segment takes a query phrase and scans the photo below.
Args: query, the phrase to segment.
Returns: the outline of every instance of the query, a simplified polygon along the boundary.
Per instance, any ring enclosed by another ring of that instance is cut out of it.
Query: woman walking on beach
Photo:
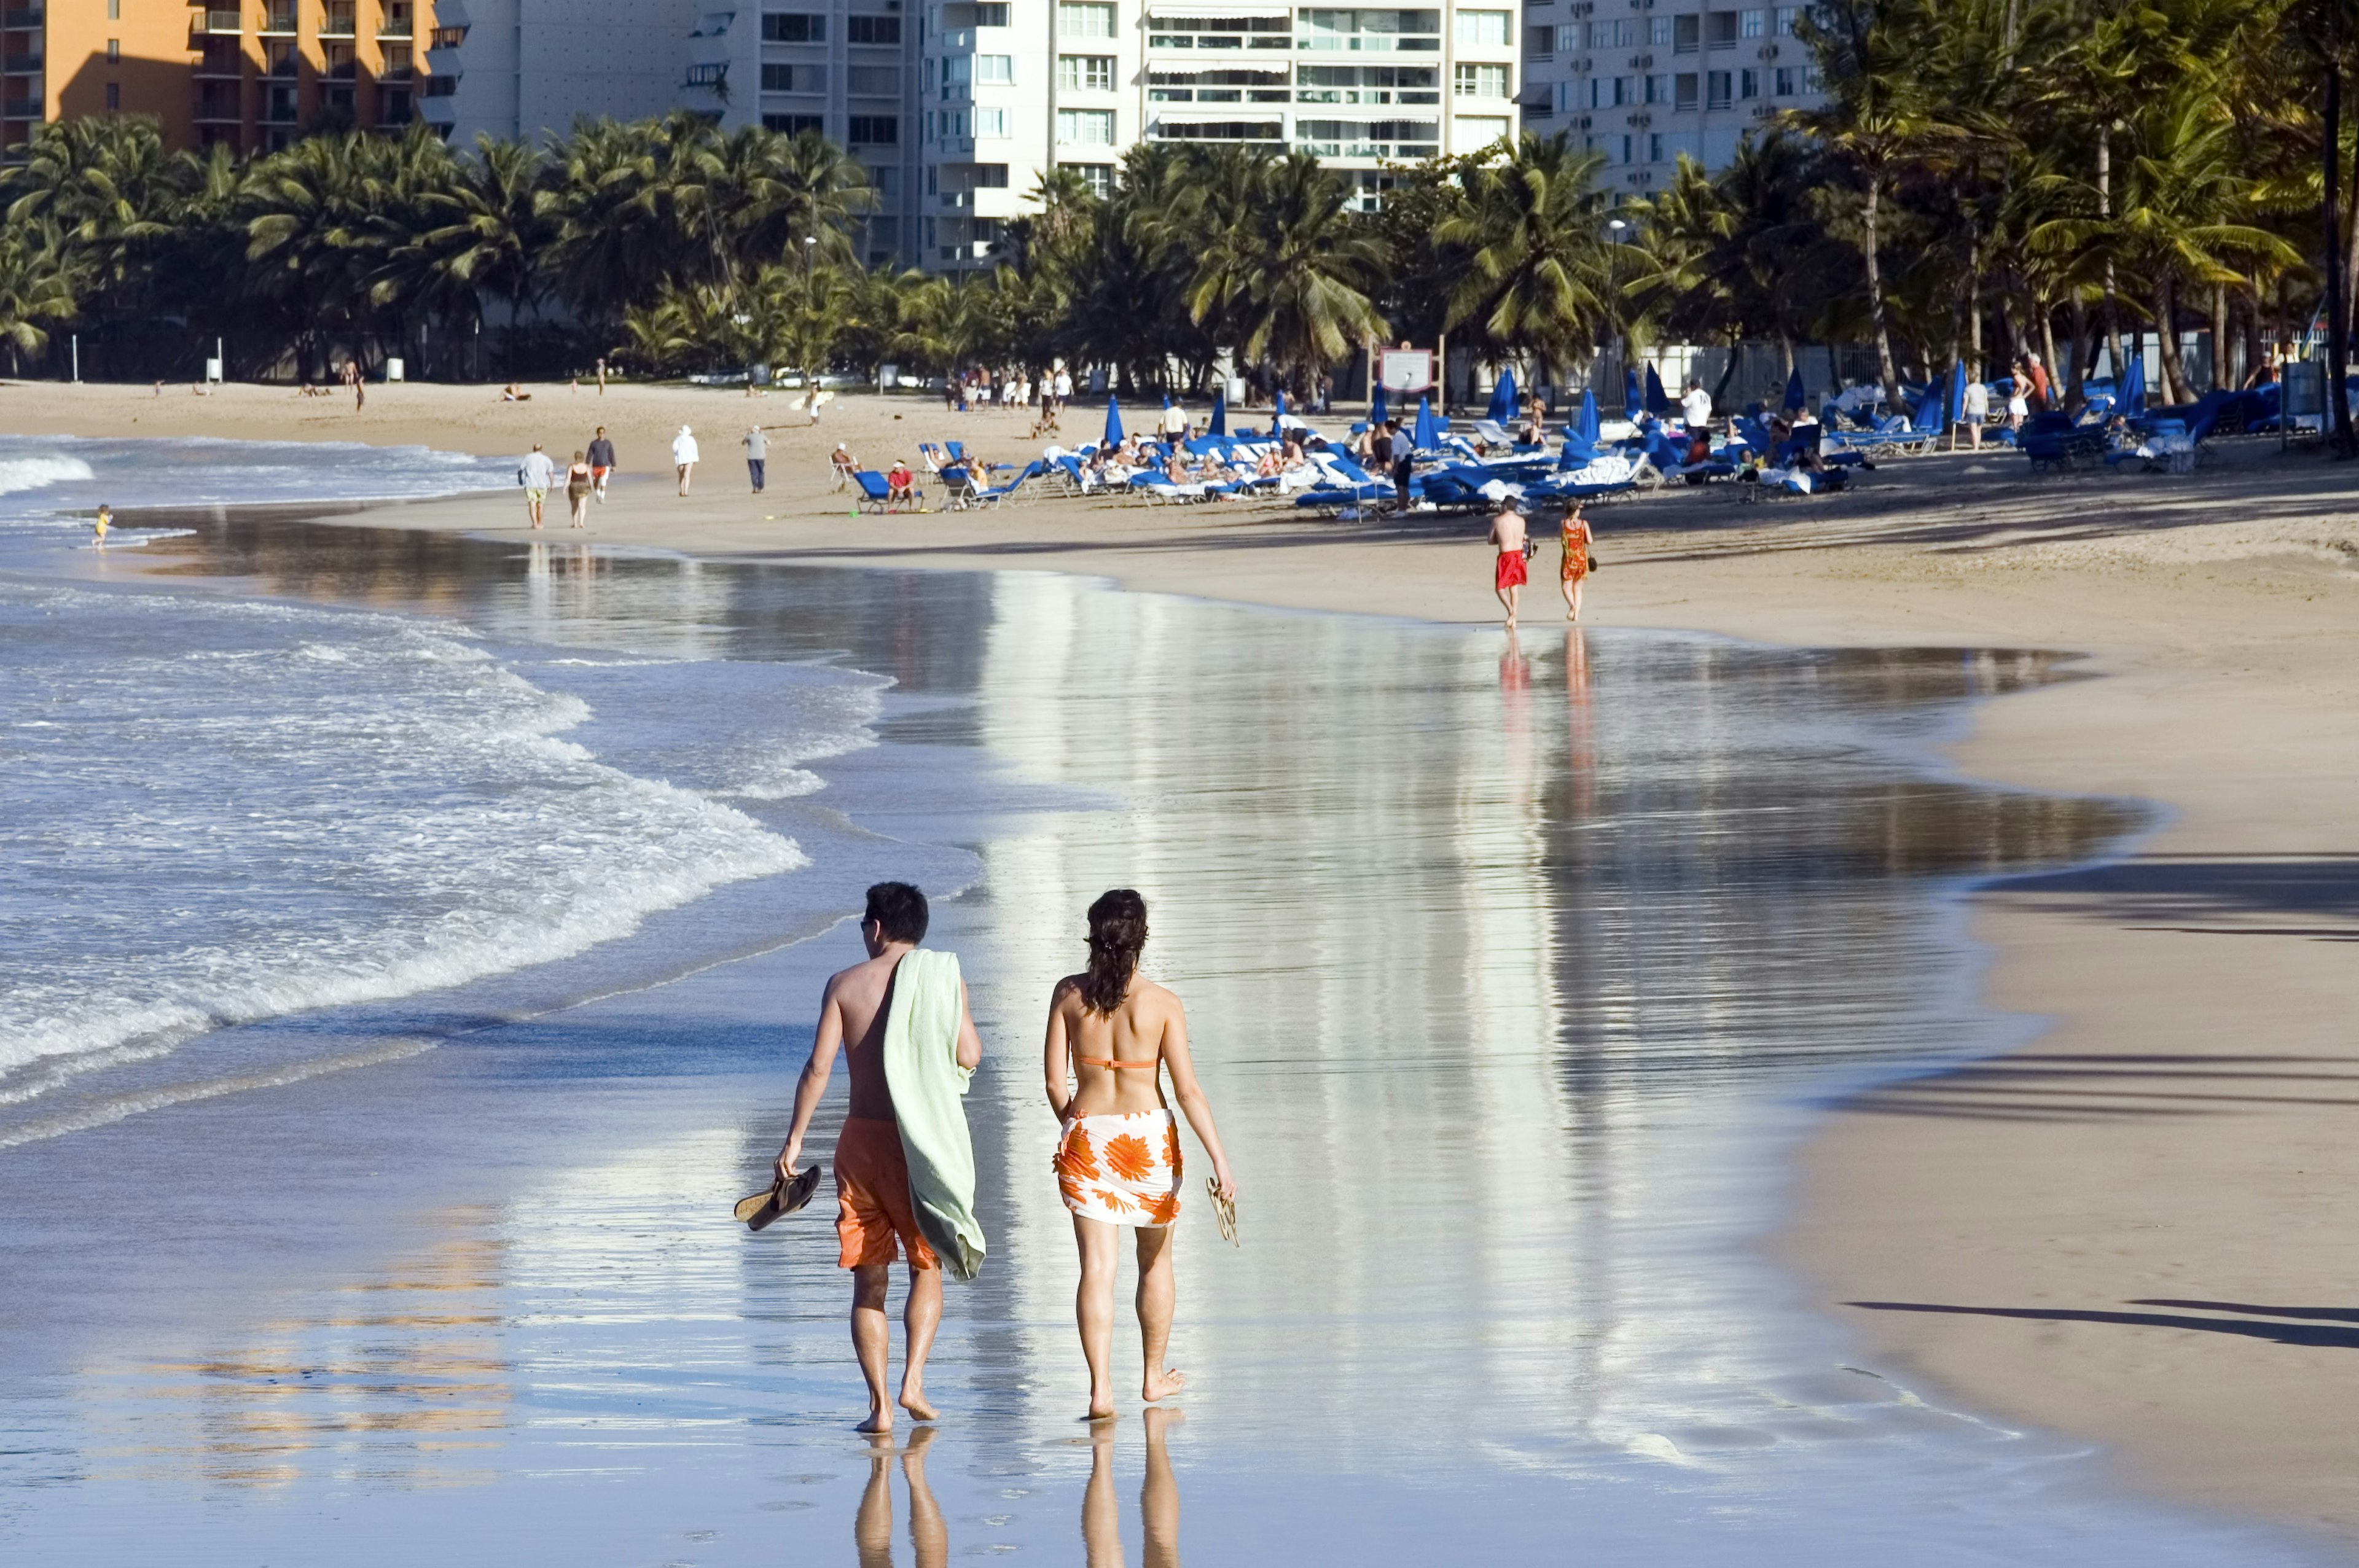
[[[1118,1227],[1136,1227],[1139,1280],[1136,1303],[1146,1357],[1141,1399],[1151,1403],[1181,1388],[1185,1376],[1164,1365],[1174,1301],[1171,1228],[1180,1209],[1182,1161],[1176,1120],[1159,1088],[1162,1069],[1169,1071],[1172,1093],[1212,1162],[1219,1199],[1233,1203],[1235,1190],[1210,1106],[1192,1071],[1183,1007],[1173,993],[1137,976],[1138,958],[1147,936],[1146,904],[1137,892],[1123,889],[1103,893],[1089,909],[1088,969],[1060,981],[1052,996],[1044,1053],[1048,1099],[1063,1130],[1053,1164],[1063,1201],[1072,1215],[1082,1270],[1075,1303],[1081,1339],[1091,1377],[1090,1420],[1114,1415],[1110,1364]]]
[[[584,451],[577,449],[567,472],[567,492],[571,511],[571,527],[585,530],[587,508],[594,488],[592,470]]]
[[[1560,568],[1560,589],[1568,608],[1567,622],[1578,622],[1584,580],[1590,570],[1590,552],[1593,537],[1590,526],[1577,503],[1563,519],[1560,531],[1561,556]]]

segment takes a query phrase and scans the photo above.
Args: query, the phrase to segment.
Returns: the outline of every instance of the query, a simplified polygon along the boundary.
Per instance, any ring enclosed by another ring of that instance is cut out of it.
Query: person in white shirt
[[[699,448],[690,426],[682,425],[671,445],[678,482],[678,494],[684,496],[690,495],[693,467],[700,458]]]
[[[1968,430],[1972,449],[1979,450],[1982,429],[1990,416],[1990,390],[1987,384],[1980,382],[1969,382],[1963,391],[1962,420]]]
[[[526,492],[531,529],[538,530],[543,526],[543,508],[549,490],[553,486],[557,473],[556,464],[545,452],[540,443],[536,442],[519,468],[518,479]]]
[[[1690,380],[1680,401],[1687,427],[1691,431],[1709,429],[1712,413],[1712,398],[1701,386],[1700,381]]]
[[[1072,382],[1069,370],[1060,369],[1056,373],[1054,387],[1060,411],[1070,401],[1072,392]]]

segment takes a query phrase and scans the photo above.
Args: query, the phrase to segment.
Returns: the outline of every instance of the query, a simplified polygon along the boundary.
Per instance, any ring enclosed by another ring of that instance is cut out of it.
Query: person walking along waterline
[[[700,458],[699,447],[689,426],[682,425],[672,444],[672,454],[676,469],[677,493],[681,496],[690,495],[693,467]]]
[[[1567,606],[1567,622],[1578,622],[1584,581],[1591,569],[1590,549],[1593,539],[1591,528],[1577,502],[1562,521],[1560,532],[1560,589]]]
[[[592,471],[584,451],[577,450],[567,471],[567,492],[571,514],[571,528],[586,529],[587,508],[593,488]]]
[[[612,441],[608,438],[605,427],[596,427],[592,439],[586,450],[592,470],[594,497],[602,505],[606,499],[609,479],[616,464],[614,449]]]
[[[767,439],[765,428],[757,424],[750,427],[741,440],[746,458],[752,493],[759,495],[765,488]]]
[[[959,1100],[983,1054],[955,957],[919,947],[929,919],[924,895],[909,883],[886,882],[870,887],[861,935],[868,957],[828,979],[811,1052],[797,1085],[791,1130],[775,1166],[777,1179],[789,1182],[840,1048],[845,1055],[852,1087],[832,1163],[839,1199],[839,1265],[853,1273],[851,1337],[869,1393],[869,1410],[858,1431],[882,1433],[895,1424],[885,1390],[890,1349],[886,1307],[892,1262],[906,1249],[909,1283],[905,1307],[905,1372],[897,1401],[919,1422],[936,1419],[923,1387],[924,1367],[941,1315],[943,1262],[966,1280],[980,1267],[984,1238],[973,1220],[973,1160]]]
[[[1488,540],[1495,552],[1495,592],[1506,612],[1505,625],[1511,631],[1516,626],[1520,590],[1527,580],[1526,521],[1512,499],[1503,501],[1492,519]]]
[[[541,443],[536,441],[518,470],[517,481],[525,490],[531,528],[537,530],[543,527],[543,509],[548,492],[554,484],[557,473],[556,466],[544,451]]]
[[[1135,1227],[1139,1281],[1135,1303],[1145,1352],[1141,1398],[1151,1404],[1183,1387],[1185,1375],[1165,1364],[1175,1296],[1171,1228],[1180,1210],[1182,1160],[1176,1119],[1158,1086],[1163,1069],[1169,1072],[1172,1094],[1212,1162],[1219,1200],[1233,1203],[1236,1191],[1210,1105],[1194,1074],[1183,1008],[1175,994],[1136,974],[1147,933],[1146,903],[1137,892],[1122,888],[1103,893],[1089,909],[1088,968],[1059,982],[1052,995],[1043,1054],[1048,1101],[1062,1130],[1053,1164],[1063,1203],[1071,1213],[1081,1265],[1075,1313],[1092,1384],[1088,1418],[1099,1421],[1115,1413],[1110,1363],[1118,1227]]]

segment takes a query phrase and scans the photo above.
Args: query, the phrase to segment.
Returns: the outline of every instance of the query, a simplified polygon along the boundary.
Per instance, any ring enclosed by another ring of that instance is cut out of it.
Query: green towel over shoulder
[[[973,1073],[956,1062],[956,1044],[963,1009],[960,963],[951,953],[915,948],[902,957],[895,971],[884,1044],[884,1065],[908,1167],[911,1204],[919,1227],[953,1277],[964,1282],[978,1275],[985,1252],[984,1238],[973,1213],[976,1172],[962,1104]]]

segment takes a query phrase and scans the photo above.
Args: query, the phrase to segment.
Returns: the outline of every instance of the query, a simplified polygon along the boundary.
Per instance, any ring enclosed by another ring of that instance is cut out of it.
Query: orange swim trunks
[[[1513,586],[1521,586],[1528,581],[1524,554],[1519,550],[1511,552],[1504,551],[1497,553],[1495,572],[1495,588],[1501,590]]]
[[[839,1199],[840,1268],[891,1265],[899,1254],[896,1243],[906,1248],[912,1267],[925,1271],[939,1267],[938,1260],[917,1226],[910,1200],[906,1156],[896,1121],[865,1118],[845,1119],[836,1146],[833,1167]]]

